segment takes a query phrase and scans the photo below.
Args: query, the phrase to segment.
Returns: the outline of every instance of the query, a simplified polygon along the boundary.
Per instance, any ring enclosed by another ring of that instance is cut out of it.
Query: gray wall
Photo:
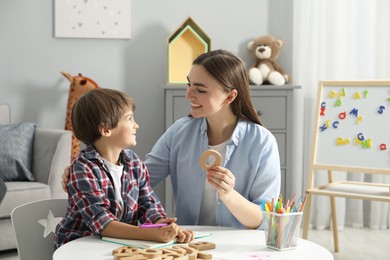
[[[95,80],[101,86],[125,91],[135,99],[137,105],[136,120],[141,126],[137,136],[138,144],[134,149],[142,159],[164,131],[164,93],[162,87],[166,81],[166,73],[167,39],[187,17],[191,16],[210,37],[212,50],[222,48],[237,53],[250,67],[254,61],[246,47],[250,39],[265,34],[271,34],[284,40],[285,44],[279,62],[290,74],[292,61],[292,1],[286,0],[163,0],[131,0],[131,40],[54,38],[54,0],[1,0],[0,5],[0,103],[8,103],[12,106],[12,122],[32,121],[43,127],[64,129],[69,83],[59,72],[66,71],[74,75],[80,73]]]

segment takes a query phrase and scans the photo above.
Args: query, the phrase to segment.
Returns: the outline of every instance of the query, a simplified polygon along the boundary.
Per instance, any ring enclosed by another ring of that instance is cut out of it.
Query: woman
[[[259,206],[261,199],[270,200],[279,196],[280,190],[280,164],[277,144],[273,135],[263,127],[252,103],[247,72],[245,65],[239,58],[224,50],[216,50],[201,55],[195,60],[188,76],[188,88],[185,96],[191,103],[191,115],[178,120],[162,135],[146,158],[145,162],[150,172],[152,186],[156,185],[168,176],[171,178],[178,222],[183,225],[216,225],[253,228],[259,227],[262,221],[262,214]],[[211,148],[218,151],[222,154],[222,166],[216,166],[206,172],[199,166],[199,159],[203,151]]]

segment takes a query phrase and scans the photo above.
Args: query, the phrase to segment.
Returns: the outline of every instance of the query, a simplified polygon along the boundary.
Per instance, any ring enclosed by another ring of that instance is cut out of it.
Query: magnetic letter
[[[345,145],[350,143],[350,140],[348,139],[344,139],[340,137],[339,136],[336,140],[336,145]]]
[[[320,115],[320,116],[324,116],[325,114],[325,107],[321,107],[320,110],[321,110]]]
[[[343,143],[343,138],[339,137],[336,139],[336,145],[342,145]]]
[[[361,139],[360,141],[357,135],[355,138],[355,144],[358,145],[361,143]]]
[[[358,109],[355,108],[351,110],[349,114],[352,115],[354,115],[356,118],[358,115]]]
[[[345,96],[346,95],[345,88],[342,88],[342,96]]]
[[[368,90],[365,90],[364,93],[364,98],[367,98],[368,94]]]
[[[335,107],[340,106],[341,106],[342,102],[339,98],[335,103],[334,105]]]
[[[363,140],[361,144],[362,146],[362,148],[371,148],[372,147],[372,143],[371,139],[366,139],[368,140]]]
[[[356,92],[354,96],[355,99],[360,99],[361,97],[360,92]]]
[[[384,110],[385,110],[385,106],[381,105],[383,106],[380,106],[378,112],[379,114],[383,114]]]
[[[339,119],[343,120],[343,118],[344,120],[346,116],[346,112],[343,112],[339,114]]]

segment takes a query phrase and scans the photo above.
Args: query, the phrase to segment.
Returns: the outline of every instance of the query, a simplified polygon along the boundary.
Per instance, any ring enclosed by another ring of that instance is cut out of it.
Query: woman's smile
[[[191,108],[193,109],[197,109],[203,106],[201,106],[201,105],[193,103],[191,103]]]

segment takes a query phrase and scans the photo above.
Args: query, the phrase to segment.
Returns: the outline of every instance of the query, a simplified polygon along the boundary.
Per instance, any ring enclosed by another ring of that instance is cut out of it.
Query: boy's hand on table
[[[194,238],[194,232],[191,230],[187,230],[183,228],[179,227],[177,237],[177,242],[182,243],[187,243],[191,242]]]
[[[191,242],[194,238],[194,232],[191,230],[187,230],[178,226],[178,225],[173,222],[176,222],[177,218],[165,218],[167,219],[161,218],[155,222],[155,224],[159,224],[164,223],[173,224],[178,228],[177,237],[176,235],[177,241],[177,242],[182,243],[187,243]]]

